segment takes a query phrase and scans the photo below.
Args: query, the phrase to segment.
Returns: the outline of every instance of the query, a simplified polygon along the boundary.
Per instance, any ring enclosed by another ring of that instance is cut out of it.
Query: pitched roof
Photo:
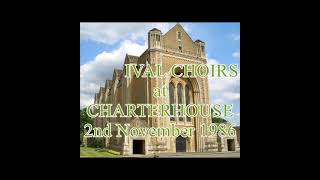
[[[129,63],[137,63],[139,58],[138,56],[128,55],[129,54],[125,55],[128,57]]]
[[[99,93],[104,93],[105,92],[105,88],[104,87],[100,87]]]
[[[109,86],[112,84],[112,80],[107,80]]]
[[[183,32],[184,30],[184,32],[189,38],[193,43],[194,41],[193,40],[183,27],[180,23],[178,23],[175,25],[164,34],[163,36],[166,36],[169,32],[174,30],[176,28],[180,28]]]
[[[120,75],[123,71],[119,69],[115,69],[114,72],[115,70],[116,75]]]

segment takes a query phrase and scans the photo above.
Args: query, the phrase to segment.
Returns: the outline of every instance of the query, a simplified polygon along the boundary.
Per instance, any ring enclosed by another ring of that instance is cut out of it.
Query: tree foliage
[[[218,117],[213,117],[212,119],[212,123],[227,123],[228,121],[222,118]]]
[[[92,124],[92,119],[88,116],[86,112],[86,108],[82,109],[84,110],[80,110],[80,133],[83,133],[84,131],[84,125],[88,123]]]

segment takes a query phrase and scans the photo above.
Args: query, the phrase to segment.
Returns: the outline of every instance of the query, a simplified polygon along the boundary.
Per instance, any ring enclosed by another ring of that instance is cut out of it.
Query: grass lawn
[[[100,152],[95,150],[95,148],[84,147],[80,147],[80,157],[114,157],[119,156],[114,154],[107,152]]]

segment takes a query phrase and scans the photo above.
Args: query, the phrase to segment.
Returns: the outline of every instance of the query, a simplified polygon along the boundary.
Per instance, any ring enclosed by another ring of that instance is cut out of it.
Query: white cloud
[[[239,103],[240,99],[240,71],[237,77],[209,77],[209,92],[211,103],[212,104],[234,104]],[[234,124],[240,125],[240,112],[237,117],[237,115],[231,116],[233,117],[225,118],[229,121]],[[208,59],[208,64],[220,64],[218,60],[214,59]]]
[[[232,56],[234,58],[238,60],[240,60],[240,51],[237,51],[233,53]]]
[[[147,32],[153,28],[159,28],[164,34],[177,23],[80,23],[80,40],[90,40],[111,45],[120,42],[120,48],[107,52],[105,51],[99,54],[92,60],[87,63],[80,66],[80,108],[93,103],[94,93],[98,92],[100,86],[104,86],[105,80],[112,79],[113,68],[117,68],[122,69],[123,64],[126,53],[132,55],[140,56],[147,48]],[[189,24],[185,23],[180,24],[186,29],[184,30],[189,31]],[[136,43],[139,38],[143,39],[144,45]]]
[[[140,56],[147,48],[147,32],[153,28],[159,28],[164,34],[177,23],[80,23],[80,40],[88,40],[88,39],[110,45],[120,42],[120,47],[111,51],[105,51],[99,54],[92,60],[87,63],[80,66],[80,108],[93,103],[94,93],[98,92],[100,86],[104,86],[105,81],[112,78],[113,69],[116,68],[122,69],[124,59],[126,53],[133,55]],[[209,78],[209,87],[211,103],[230,104],[239,102],[240,98],[240,75],[236,78]],[[236,124],[240,124],[240,113],[232,117],[227,119],[231,122],[235,122]],[[192,29],[190,24],[186,23],[180,23],[189,34]],[[208,58],[208,64],[219,64],[218,60]],[[235,58],[240,58],[240,50],[231,54]],[[240,40],[240,35],[234,34],[231,36],[233,40]],[[136,43],[138,39],[142,39],[145,45],[140,45]]]
[[[97,55],[93,60],[86,64],[80,66],[80,108],[93,103],[94,93],[98,92],[100,86],[104,86],[105,81],[108,79],[112,80],[113,69],[115,68],[122,69],[126,53],[133,55],[140,56],[147,48],[147,44],[141,45],[128,40],[122,42],[120,47],[110,52],[105,51]]]
[[[120,42],[123,40],[128,40],[135,41],[141,38],[146,41],[148,31],[152,29],[152,28],[156,28],[160,29],[164,34],[177,23],[80,23],[80,40],[88,40],[88,39],[99,42],[105,43],[111,45],[115,43]],[[189,24],[181,24],[187,32],[189,29]]]
[[[234,113],[233,116],[229,117],[226,118],[226,120],[232,124],[234,126],[240,126],[240,113]]]
[[[208,64],[219,64],[218,60],[210,58],[209,59],[207,54],[206,56],[208,60],[207,63]]]
[[[238,92],[225,92],[224,95],[226,99],[230,101],[239,100],[240,98],[240,93]]]
[[[135,35],[145,28],[144,24],[134,23],[130,23],[130,25],[127,23],[80,23],[80,40],[86,40],[88,39],[108,44],[113,44],[120,41],[124,39],[134,39],[138,37]]]
[[[236,77],[210,77],[209,80],[209,87],[211,98],[213,102],[226,104],[233,103],[240,100],[240,74]]]
[[[231,34],[231,38],[236,41],[240,40],[240,34]]]
[[[211,83],[210,91],[214,93],[213,95],[216,96],[221,97],[218,99],[224,99],[224,101],[229,102],[236,101],[240,99],[240,92],[239,90],[240,78],[236,77],[237,78],[218,77],[220,78],[210,78],[209,81],[210,85]]]
[[[219,100],[219,98],[221,103],[222,99],[224,102],[229,102],[238,101],[240,98],[240,70],[239,73],[237,77],[209,77],[209,89],[212,94],[211,95],[215,96],[217,97],[213,99],[215,100]],[[220,64],[220,62],[218,60],[214,59],[209,59],[208,62],[209,66],[211,64]]]

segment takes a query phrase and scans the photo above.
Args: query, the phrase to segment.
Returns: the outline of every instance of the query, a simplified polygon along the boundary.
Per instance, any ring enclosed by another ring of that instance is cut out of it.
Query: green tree
[[[82,109],[84,110],[80,110],[80,145],[82,144],[84,133],[84,125],[88,123],[92,124],[93,120],[88,116],[86,112],[86,108]]]
[[[222,118],[218,117],[213,117],[212,119],[212,123],[227,123],[228,121]]]
[[[211,109],[212,117],[212,123],[228,123],[228,121],[222,118],[218,117],[214,117],[213,114],[214,114],[213,109]]]
[[[80,110],[80,134],[84,133],[84,125],[88,123],[92,124],[92,119],[87,115],[86,111],[86,107],[82,110]]]

